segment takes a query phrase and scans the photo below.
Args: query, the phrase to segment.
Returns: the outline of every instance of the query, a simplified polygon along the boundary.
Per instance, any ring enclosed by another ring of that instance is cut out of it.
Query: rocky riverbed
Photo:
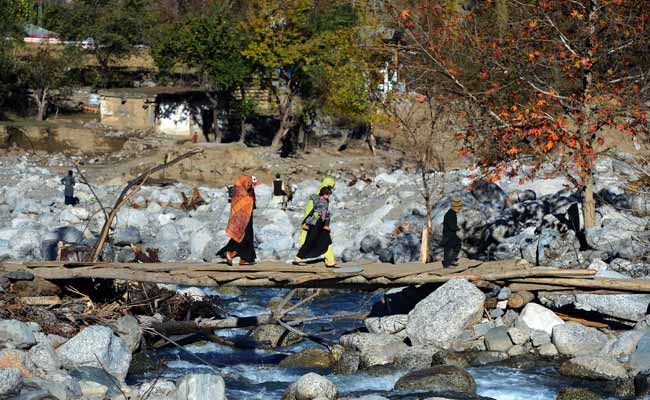
[[[192,346],[159,352],[166,366],[162,373],[128,373],[142,323],[127,316],[109,326],[91,325],[68,338],[45,333],[42,326],[10,320],[0,321],[0,397],[39,398],[144,398],[177,399],[261,398],[312,399],[449,398],[552,399],[564,388],[588,388],[593,394],[565,389],[562,399],[611,397],[628,398],[647,393],[650,352],[650,321],[647,316],[650,294],[617,294],[545,293],[521,309],[507,306],[513,292],[507,287],[478,287],[464,280],[453,280],[442,286],[389,291],[385,294],[331,292],[304,310],[312,316],[367,309],[371,314],[365,321],[314,323],[303,328],[340,343],[331,354],[297,338],[295,344],[275,340],[277,335],[288,335],[281,329],[261,328],[250,334],[241,328],[218,333],[232,339],[246,337],[267,344],[267,350],[238,350],[221,345]],[[599,276],[645,278],[650,276],[648,229],[650,211],[643,196],[625,191],[626,182],[639,178],[640,173],[622,160],[602,159],[597,164],[597,225],[586,232],[588,248],[582,249],[574,231],[563,226],[567,208],[578,200],[565,179],[534,179],[521,184],[519,176],[506,179],[498,185],[484,182],[467,191],[475,171],[457,170],[447,173],[448,193],[433,207],[434,239],[429,247],[434,258],[440,258],[440,224],[453,196],[461,196],[466,207],[459,215],[464,256],[485,259],[520,259],[529,264],[560,268],[592,268]],[[46,260],[55,258],[58,241],[76,245],[93,244],[103,223],[103,215],[88,187],[77,184],[78,207],[63,206],[60,178],[23,157],[0,163],[0,259]],[[333,205],[333,236],[336,256],[345,261],[379,260],[398,264],[418,259],[424,214],[415,177],[398,169],[353,184],[339,175]],[[198,188],[207,203],[190,212],[180,210],[181,192],[190,193],[191,187],[179,185],[164,187],[145,187],[120,211],[113,227],[112,245],[103,253],[104,260],[127,261],[133,259],[132,244],[158,248],[161,261],[213,261],[217,249],[224,244],[228,209],[226,189]],[[295,200],[288,212],[271,207],[271,188],[268,184],[258,187],[255,226],[258,255],[263,259],[288,260],[295,254],[301,213],[308,195],[318,187],[318,181],[298,182]],[[213,293],[223,297],[227,315],[248,316],[264,312],[269,301],[283,292],[254,290],[226,294],[200,288],[174,288],[199,298]],[[577,310],[609,326],[597,328],[561,319],[556,311]],[[111,206],[122,187],[99,186],[94,188],[103,206]],[[14,291],[13,280],[6,278],[1,290]]]

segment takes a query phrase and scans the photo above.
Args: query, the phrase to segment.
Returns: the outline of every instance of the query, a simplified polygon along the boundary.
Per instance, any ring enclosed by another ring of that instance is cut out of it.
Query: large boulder
[[[269,324],[267,325],[261,325],[254,329],[250,336],[253,339],[257,342],[265,346],[276,347],[280,347],[289,346],[300,342],[304,339],[299,335],[293,332],[288,331],[283,326]]]
[[[530,329],[543,331],[551,335],[554,327],[564,323],[554,312],[536,303],[529,303],[523,309],[520,316],[522,322]]]
[[[513,345],[513,344],[508,333],[508,329],[504,326],[500,326],[492,329],[488,331],[484,338],[486,347],[490,351],[503,352],[507,352]]]
[[[202,400],[206,399],[215,400],[226,400],[225,389],[225,382],[223,378],[217,375],[211,374],[188,374],[182,378],[177,382],[176,395],[176,400]]]
[[[380,238],[371,234],[366,236],[361,240],[360,245],[360,251],[365,254],[376,254],[380,251],[382,247],[382,243]]]
[[[581,310],[592,311],[618,318],[633,321],[639,321],[644,318],[650,305],[650,294],[626,294],[608,295],[586,294],[576,294],[574,306]]]
[[[480,321],[483,311],[485,295],[467,280],[454,278],[450,280],[417,304],[414,309],[410,312],[406,328],[407,334],[413,345],[433,345],[446,349],[450,348],[455,339],[467,328]]]
[[[400,378],[393,387],[397,390],[403,389],[412,390],[425,390],[430,393],[439,395],[454,394],[466,396],[471,396],[476,395],[477,386],[472,376],[466,371],[460,367],[448,365],[436,366],[429,368],[410,372]]]
[[[57,348],[57,354],[64,362],[65,368],[72,368],[88,366],[92,367],[103,368],[119,380],[123,381],[127,374],[131,359],[131,353],[127,345],[122,338],[116,336],[110,328],[103,326],[92,326],[82,330],[81,332],[61,346]]]
[[[7,343],[16,348],[28,348],[37,343],[32,329],[28,325],[20,321],[14,320],[0,320],[0,345]]]
[[[640,339],[633,354],[630,357],[629,363],[631,367],[635,370],[640,371],[646,371],[650,370],[650,332],[646,332]]]
[[[371,348],[403,344],[403,339],[389,334],[373,333],[354,333],[352,334],[344,335],[340,337],[339,342],[347,349],[354,350],[362,353],[367,351]]]
[[[288,368],[313,369],[327,369],[333,366],[334,360],[331,354],[325,350],[313,348],[309,348],[288,356],[279,363],[279,367]]]
[[[570,321],[563,324],[556,325],[553,329],[552,334],[552,340],[559,353],[572,356],[576,356],[593,354],[598,352],[607,344],[608,340],[607,336],[603,333],[594,328],[587,327],[579,323]]]
[[[623,379],[627,378],[627,372],[624,366],[616,360],[601,356],[581,356],[570,359],[561,364],[560,369],[560,373],[566,376],[570,377],[595,380],[610,380]]]
[[[282,398],[282,400],[332,400],[336,399],[338,395],[338,391],[335,385],[326,378],[314,373],[308,373],[300,378],[289,386]]]
[[[142,339],[142,332],[139,323],[136,318],[131,315],[127,315],[118,319],[118,320],[115,326],[116,331],[119,336],[126,342],[131,353],[135,352],[138,348]]]
[[[495,183],[483,180],[474,185],[474,186],[470,193],[481,203],[491,208],[499,210],[503,209],[506,205],[508,197],[504,190]]]

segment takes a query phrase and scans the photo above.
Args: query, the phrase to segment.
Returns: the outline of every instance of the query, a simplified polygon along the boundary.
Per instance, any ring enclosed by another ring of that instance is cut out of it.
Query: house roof
[[[25,27],[25,33],[27,36],[40,37],[52,37],[57,36],[57,33],[53,32],[41,27],[31,24],[27,24]]]
[[[111,97],[137,99],[143,99],[150,98],[165,94],[182,94],[186,93],[188,94],[193,93],[206,92],[206,88],[194,87],[144,87],[140,88],[117,88],[104,90],[100,90],[99,94],[105,97]]]

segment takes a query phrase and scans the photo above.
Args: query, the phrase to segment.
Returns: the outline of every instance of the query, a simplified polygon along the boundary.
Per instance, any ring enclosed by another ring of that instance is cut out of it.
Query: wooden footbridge
[[[462,259],[457,267],[445,270],[440,263],[384,264],[380,263],[354,264],[344,264],[341,269],[326,268],[320,265],[300,266],[275,262],[262,262],[252,266],[231,266],[216,263],[96,263],[74,262],[0,262],[0,272],[29,271],[35,276],[52,281],[85,278],[123,280],[150,283],[159,283],[213,287],[229,286],[244,287],[309,288],[345,288],[372,289],[443,283],[452,278],[464,278],[486,287],[496,284],[507,285],[514,291],[564,291],[571,290],[594,293],[650,293],[650,280],[628,279],[611,279],[595,277],[596,271],[585,269],[572,270],[535,267],[525,262],[513,260],[490,262]]]

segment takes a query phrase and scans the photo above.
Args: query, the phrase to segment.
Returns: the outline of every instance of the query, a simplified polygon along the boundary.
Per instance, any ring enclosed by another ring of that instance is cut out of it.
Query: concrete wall
[[[202,137],[201,119],[201,115],[192,115],[192,112],[186,104],[168,103],[160,103],[158,106],[158,114],[156,124],[158,133],[172,136],[187,137],[191,137],[195,132]]]
[[[102,96],[100,104],[100,111],[101,123],[119,129],[146,129],[155,127],[155,104],[152,99],[140,98],[126,98]]]

